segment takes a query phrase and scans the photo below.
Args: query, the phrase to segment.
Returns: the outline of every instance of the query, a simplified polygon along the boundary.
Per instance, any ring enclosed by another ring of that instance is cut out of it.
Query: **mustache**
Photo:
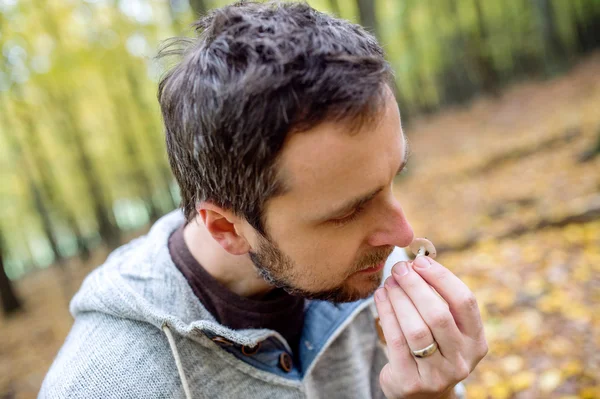
[[[393,245],[376,249],[363,257],[357,262],[356,267],[356,271],[364,270],[370,267],[373,267],[385,261],[390,256],[394,249]]]

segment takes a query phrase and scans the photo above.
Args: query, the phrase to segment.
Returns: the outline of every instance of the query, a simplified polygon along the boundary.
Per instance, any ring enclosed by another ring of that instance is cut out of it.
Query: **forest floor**
[[[408,172],[397,186],[397,194],[418,236],[428,236],[438,247],[438,260],[456,273],[475,292],[485,325],[490,352],[466,381],[469,399],[581,398],[600,399],[600,156],[587,162],[580,162],[583,152],[592,147],[600,129],[600,53],[581,62],[566,75],[549,81],[520,83],[509,88],[498,98],[479,98],[466,107],[448,109],[438,114],[414,120],[405,128],[413,150]],[[73,260],[66,267],[66,273],[54,267],[31,274],[16,283],[17,293],[24,303],[24,312],[0,321],[0,399],[35,397],[46,372],[71,327],[72,319],[68,312],[68,299],[91,269],[101,263],[107,253],[99,252],[85,265]]]

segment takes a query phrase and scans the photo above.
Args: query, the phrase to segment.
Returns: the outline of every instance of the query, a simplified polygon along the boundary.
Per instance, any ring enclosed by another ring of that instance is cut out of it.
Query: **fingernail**
[[[419,256],[413,261],[413,265],[422,269],[430,268],[431,264],[428,258],[424,256]]]
[[[401,277],[407,274],[408,272],[408,266],[407,262],[399,262],[392,268],[392,272],[398,276]]]
[[[382,302],[387,300],[387,292],[385,288],[383,287],[377,290],[375,294],[378,301]]]
[[[386,279],[385,284],[386,285],[390,287],[399,287],[399,285],[394,276],[390,276]]]

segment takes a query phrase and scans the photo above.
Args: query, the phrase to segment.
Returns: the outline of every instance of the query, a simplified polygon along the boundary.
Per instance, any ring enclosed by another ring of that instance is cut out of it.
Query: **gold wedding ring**
[[[433,343],[425,348],[420,350],[412,351],[412,353],[415,357],[420,358],[424,358],[430,356],[437,350],[438,346],[436,342],[434,341]]]

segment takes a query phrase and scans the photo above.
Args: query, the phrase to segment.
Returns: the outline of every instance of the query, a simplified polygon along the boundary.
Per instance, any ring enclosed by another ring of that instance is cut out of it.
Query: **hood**
[[[172,261],[168,248],[168,240],[173,231],[184,223],[184,215],[179,209],[164,216],[155,223],[147,234],[130,242],[111,253],[104,264],[92,272],[85,280],[70,304],[70,311],[74,318],[85,312],[99,312],[118,317],[150,323],[160,329],[167,325],[172,330],[180,335],[193,339],[206,330],[217,335],[225,336],[243,345],[251,346],[271,336],[275,336],[285,343],[279,333],[266,329],[233,330],[219,324],[209,312],[204,308]]]

